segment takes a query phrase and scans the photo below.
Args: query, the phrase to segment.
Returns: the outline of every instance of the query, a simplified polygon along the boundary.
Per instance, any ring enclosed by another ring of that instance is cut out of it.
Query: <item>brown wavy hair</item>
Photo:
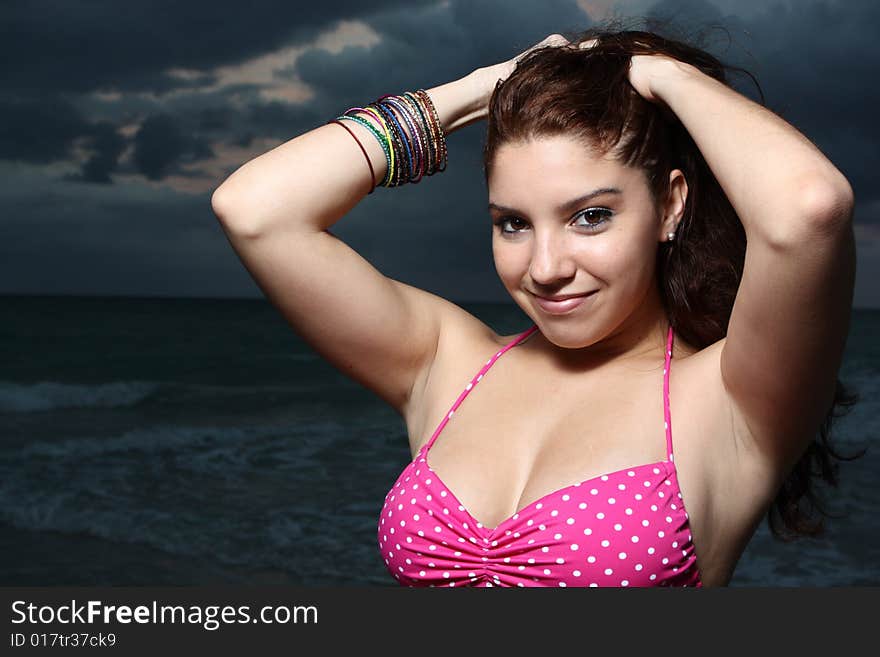
[[[599,156],[609,152],[622,164],[643,169],[657,208],[667,195],[670,170],[677,168],[684,173],[688,186],[685,208],[673,242],[662,242],[658,247],[656,275],[663,304],[675,331],[700,350],[725,337],[737,290],[742,276],[746,249],[746,234],[737,214],[686,128],[667,107],[647,101],[628,82],[629,59],[632,55],[661,53],[690,64],[731,87],[726,71],[746,73],[757,86],[763,106],[765,96],[754,76],[743,68],[727,65],[697,45],[709,34],[705,29],[694,37],[662,37],[654,27],[644,30],[621,29],[619,18],[585,30],[561,32],[572,46],[545,45],[524,55],[508,78],[497,83],[489,103],[483,157],[484,174],[487,185],[497,149],[503,144],[563,134],[579,139]],[[837,488],[839,465],[831,459],[850,460],[863,456],[866,449],[850,457],[837,453],[830,442],[833,419],[846,414],[861,397],[838,380],[834,399],[816,436],[783,482],[766,515],[771,535],[785,542],[801,537],[824,534],[824,517],[811,522],[816,510],[830,517],[813,487],[814,476]],[[595,38],[599,41],[589,50],[575,48],[576,44]],[[659,26],[668,35],[670,25]]]

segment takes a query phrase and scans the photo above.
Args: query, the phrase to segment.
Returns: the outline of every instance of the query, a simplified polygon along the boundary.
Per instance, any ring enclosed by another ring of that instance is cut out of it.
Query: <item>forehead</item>
[[[623,189],[639,179],[640,172],[619,162],[609,153],[601,155],[583,141],[561,136],[533,138],[525,142],[505,143],[496,150],[488,181],[491,201],[497,195],[500,202],[518,200],[524,195],[532,197],[536,194],[548,194],[551,199],[559,195],[566,195],[585,186],[597,187],[614,186]]]

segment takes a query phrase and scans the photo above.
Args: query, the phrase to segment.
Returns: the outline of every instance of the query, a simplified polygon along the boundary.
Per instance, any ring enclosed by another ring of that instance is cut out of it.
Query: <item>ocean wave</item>
[[[62,409],[107,409],[128,408],[144,404],[193,404],[205,401],[222,401],[226,403],[238,400],[245,404],[257,399],[269,403],[288,401],[294,402],[306,395],[336,395],[347,390],[334,381],[322,382],[310,379],[302,382],[275,386],[262,384],[228,386],[192,383],[153,381],[119,381],[89,384],[64,383],[49,381],[27,384],[0,381],[0,413],[32,413],[52,411]]]
[[[154,393],[163,384],[156,382],[134,381],[124,381],[95,384],[74,384],[45,381],[31,384],[22,384],[7,382],[0,382],[0,412],[12,413],[38,412],[66,408],[116,408],[136,405]]]

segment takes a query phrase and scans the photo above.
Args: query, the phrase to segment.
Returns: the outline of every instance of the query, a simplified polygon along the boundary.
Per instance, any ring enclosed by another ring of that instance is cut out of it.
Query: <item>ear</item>
[[[676,231],[684,211],[688,190],[688,185],[683,173],[680,169],[674,169],[669,173],[668,193],[662,208],[660,229],[661,229],[660,241],[666,241],[668,233]]]

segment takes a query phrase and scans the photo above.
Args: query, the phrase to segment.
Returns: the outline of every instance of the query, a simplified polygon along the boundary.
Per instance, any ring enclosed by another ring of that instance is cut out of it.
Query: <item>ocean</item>
[[[114,586],[244,584],[320,586],[399,586],[385,569],[376,541],[376,523],[386,493],[410,458],[404,421],[376,395],[343,376],[305,344],[266,300],[162,298],[4,296],[0,326],[0,586]],[[829,511],[840,517],[826,519],[826,535],[785,544],[771,537],[765,518],[743,554],[729,586],[843,586],[880,584],[880,449],[880,345],[880,310],[854,310],[841,379],[861,394],[861,401],[834,425],[834,442],[845,454],[868,446],[865,457],[840,464],[840,488],[819,487]],[[460,304],[503,335],[525,330],[531,323],[518,307],[509,304]]]

